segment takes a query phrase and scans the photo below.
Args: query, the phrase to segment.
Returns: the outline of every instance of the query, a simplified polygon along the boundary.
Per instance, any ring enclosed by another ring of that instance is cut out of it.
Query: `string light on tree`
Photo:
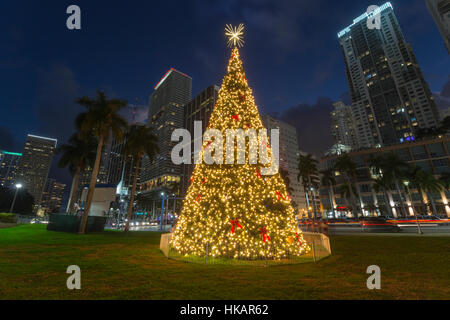
[[[278,171],[270,176],[261,176],[261,169],[271,167],[272,163],[264,164],[249,164],[250,142],[245,142],[245,164],[215,164],[209,165],[203,162],[195,166],[177,225],[172,238],[172,247],[181,254],[188,255],[232,258],[237,259],[282,259],[292,256],[299,256],[311,250],[299,230],[284,181]],[[222,135],[223,150],[226,150],[226,129],[245,129],[251,128],[258,131],[264,129],[262,122],[244,71],[238,48],[243,46],[243,24],[236,27],[226,25],[226,34],[232,51],[225,77],[218,95],[218,100],[209,120],[208,129],[217,129]],[[201,155],[205,152],[214,153],[220,141],[204,139]],[[267,136],[256,142],[266,146]],[[267,148],[267,152],[271,154],[271,148]],[[226,151],[221,156],[226,159]],[[234,153],[238,145],[234,144]]]

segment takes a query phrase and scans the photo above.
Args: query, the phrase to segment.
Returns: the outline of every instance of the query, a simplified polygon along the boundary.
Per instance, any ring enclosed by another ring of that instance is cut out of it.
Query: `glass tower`
[[[352,101],[352,111],[356,126],[356,133],[360,147],[378,147],[413,141],[419,128],[428,128],[438,126],[439,118],[438,112],[430,90],[424,79],[418,63],[411,47],[405,39],[391,5],[389,1],[370,14],[365,13],[354,20],[353,24],[341,31],[338,35],[346,66],[346,70]],[[381,23],[380,28],[374,28],[368,23],[368,19],[372,20],[374,15],[379,16]]]

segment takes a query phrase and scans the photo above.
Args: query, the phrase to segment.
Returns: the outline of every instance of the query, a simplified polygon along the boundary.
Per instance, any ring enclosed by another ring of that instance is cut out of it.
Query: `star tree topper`
[[[231,47],[243,47],[244,43],[243,37],[244,29],[244,25],[240,23],[238,27],[233,27],[232,25],[228,24],[227,23],[225,30],[225,34],[228,38],[228,46]]]

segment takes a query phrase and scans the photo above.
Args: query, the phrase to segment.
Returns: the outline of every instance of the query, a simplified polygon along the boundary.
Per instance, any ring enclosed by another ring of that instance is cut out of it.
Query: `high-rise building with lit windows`
[[[58,182],[54,179],[48,178],[43,191],[40,205],[43,210],[47,213],[59,213],[66,185]]]
[[[29,134],[27,137],[21,159],[19,165],[18,173],[16,177],[16,181],[21,183],[34,198],[34,211],[37,210],[41,201],[42,193],[46,183],[51,164],[57,143],[57,140],[49,138],[32,135]]]
[[[351,106],[346,105],[341,100],[333,104],[334,109],[331,113],[332,124],[331,125],[331,133],[333,138],[336,145],[344,145],[350,147],[354,150],[357,150],[359,147],[357,138],[355,130],[355,124],[351,110]]]
[[[147,125],[153,127],[154,133],[158,138],[159,152],[151,162],[146,156],[143,160],[140,177],[140,191],[144,196],[147,193],[165,186],[179,185],[180,181],[182,166],[174,164],[171,159],[171,152],[173,148],[178,142],[171,142],[172,131],[184,127],[184,106],[191,100],[192,82],[192,78],[181,72],[171,68],[156,85],[150,99]]]
[[[369,14],[365,13],[355,19],[351,25],[339,32],[338,36],[346,66],[346,71],[352,99],[352,112],[356,125],[355,129],[360,147],[378,147],[396,144],[415,140],[415,136],[418,128],[424,128],[437,127],[439,120],[439,115],[431,92],[424,79],[418,63],[411,47],[406,41],[393,10],[392,4],[388,2],[379,7],[376,11],[370,14],[370,18],[379,15],[381,23],[380,28],[369,28],[368,23]]]
[[[13,184],[15,181],[16,174],[19,167],[20,160],[22,156],[22,153],[17,153],[0,150],[0,185],[7,187]]]
[[[289,193],[293,202],[294,206],[297,210],[299,216],[308,211],[307,204],[307,197],[310,196],[306,194],[305,189],[302,184],[298,179],[299,170],[298,166],[300,154],[304,155],[306,154],[299,150],[299,146],[296,128],[288,124],[287,123],[269,115],[262,115],[261,118],[264,126],[267,130],[269,139],[271,130],[275,129],[279,129],[279,162],[280,168],[286,172],[289,179],[289,186],[290,190]]]
[[[426,0],[427,5],[430,12],[434,20],[443,39],[445,45],[449,54],[450,54],[450,0]]]
[[[194,169],[194,138],[195,140],[194,122],[199,120],[202,124],[201,132],[202,136],[199,138],[202,139],[203,135],[207,128],[210,116],[218,98],[219,87],[215,85],[211,85],[198,94],[198,95],[185,105],[184,110],[184,126],[191,134],[191,164],[183,164],[181,180],[181,196],[184,197],[189,186],[189,182]]]

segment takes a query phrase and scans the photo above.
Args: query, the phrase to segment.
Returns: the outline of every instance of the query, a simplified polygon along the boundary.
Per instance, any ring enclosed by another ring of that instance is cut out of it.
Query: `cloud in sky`
[[[17,149],[16,142],[12,134],[8,128],[0,127],[0,150],[4,150],[12,152],[16,151],[20,151],[18,150]]]
[[[297,129],[298,141],[300,150],[310,153],[312,153],[319,157],[334,143],[330,134],[331,120],[330,112],[333,110],[333,101],[330,99],[325,97],[321,97],[313,104],[300,104],[292,107],[283,112],[279,117],[279,119],[293,126]]]
[[[450,108],[450,75],[448,80],[444,85],[441,91],[442,92],[437,92],[433,93],[435,100],[437,106],[439,110]]]
[[[448,98],[450,98],[450,74],[448,79],[449,80],[445,83],[443,87],[441,92],[441,96]]]
[[[38,130],[37,134],[58,139],[58,145],[64,144],[75,131],[74,122],[76,115],[83,110],[82,106],[76,104],[75,100],[82,95],[80,91],[80,86],[77,81],[74,72],[67,66],[61,63],[57,63],[46,67],[42,67],[38,69],[38,80],[37,103],[35,109],[36,116],[38,124],[37,126]],[[53,159],[49,177],[54,178],[70,186],[72,178],[67,170],[58,168],[59,155],[55,155]]]
[[[38,126],[39,134],[55,137],[59,140],[66,141],[72,134],[74,130],[74,120],[76,116],[83,108],[74,102],[80,95],[80,87],[75,78],[75,74],[70,68],[63,64],[54,64],[46,68],[40,68],[38,72],[38,78],[39,84],[38,88],[37,105],[35,111],[39,125]]]
[[[315,16],[322,11],[323,0],[306,1],[290,0],[280,0],[275,2],[268,0],[214,0],[206,2],[201,0],[195,1],[197,8],[196,12],[203,16],[213,17],[219,15],[236,22],[240,19],[250,27],[258,30],[262,32],[269,43],[284,51],[301,49],[306,50],[308,46],[315,45],[310,41],[306,41],[308,32],[307,28],[303,27],[311,17]],[[299,47],[298,43],[303,43]]]
[[[136,123],[144,123],[144,125],[147,121],[148,115],[148,106],[144,105],[136,105],[130,104],[129,106],[121,110],[120,114],[131,124]],[[134,118],[133,115],[133,111],[134,113]]]

